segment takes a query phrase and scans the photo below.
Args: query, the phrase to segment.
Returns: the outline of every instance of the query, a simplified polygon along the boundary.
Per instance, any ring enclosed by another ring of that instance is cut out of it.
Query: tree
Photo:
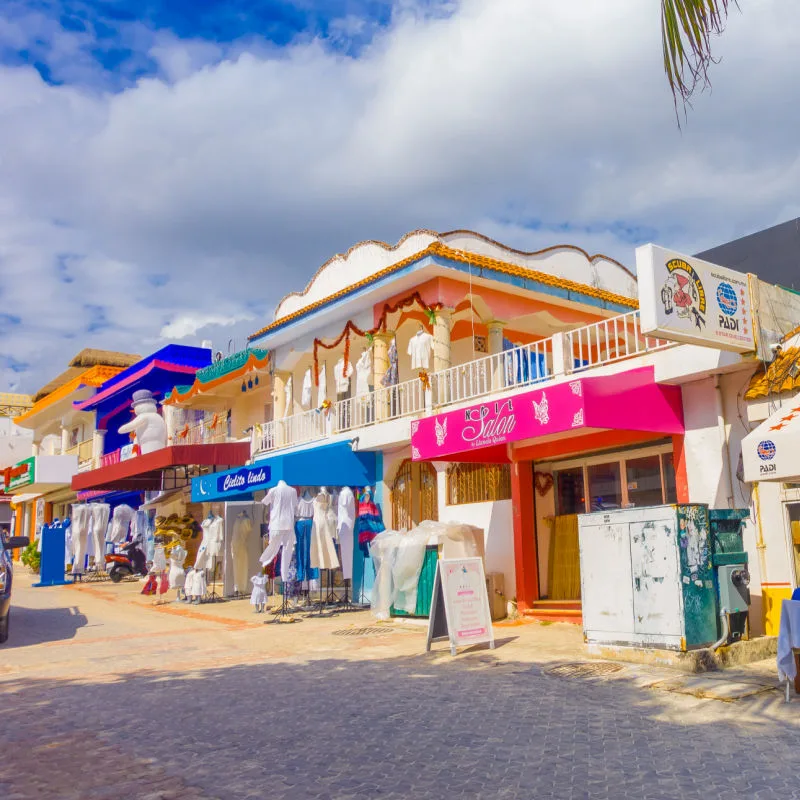
[[[712,63],[716,63],[711,54],[712,37],[720,35],[724,30],[730,4],[738,5],[737,0],[661,0],[661,20],[664,67],[677,110],[679,98],[685,108],[695,90],[699,87],[703,89],[710,85],[708,71]]]

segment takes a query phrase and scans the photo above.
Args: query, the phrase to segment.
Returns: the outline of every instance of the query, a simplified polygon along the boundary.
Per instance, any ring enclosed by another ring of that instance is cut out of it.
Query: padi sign
[[[239,470],[221,475],[217,479],[217,490],[218,494],[233,493],[242,493],[257,490],[269,481],[271,476],[270,466],[255,466],[253,467],[246,467]]]

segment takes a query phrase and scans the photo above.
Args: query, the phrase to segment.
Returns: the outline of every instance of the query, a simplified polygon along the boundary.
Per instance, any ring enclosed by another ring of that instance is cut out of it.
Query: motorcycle
[[[125,577],[132,575],[146,576],[148,572],[146,557],[138,539],[128,543],[121,547],[121,552],[116,554],[107,554],[105,558],[108,574],[113,583],[118,583]]]

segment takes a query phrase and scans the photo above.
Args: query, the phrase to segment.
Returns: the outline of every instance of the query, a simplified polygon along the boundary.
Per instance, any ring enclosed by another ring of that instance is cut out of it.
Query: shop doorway
[[[786,509],[788,525],[790,546],[790,551],[792,555],[793,581],[793,587],[800,586],[800,503],[786,503]]]
[[[392,527],[397,530],[410,530],[424,520],[438,520],[438,486],[436,470],[428,462],[413,462],[408,459],[403,461],[392,485],[391,493],[392,515]]]

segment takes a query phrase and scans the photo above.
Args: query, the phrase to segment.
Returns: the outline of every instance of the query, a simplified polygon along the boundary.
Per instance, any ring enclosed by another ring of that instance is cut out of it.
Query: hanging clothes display
[[[338,537],[341,557],[343,578],[350,581],[353,576],[353,559],[355,515],[356,508],[355,497],[350,487],[343,487],[339,493],[338,502]]]
[[[314,513],[311,538],[310,560],[311,566],[321,569],[335,569],[340,565],[334,542],[336,535],[336,518],[333,506],[333,497],[323,488],[314,500]]]
[[[270,509],[269,532],[269,544],[262,554],[259,560],[263,566],[268,566],[281,552],[281,575],[282,581],[287,582],[290,578],[290,568],[295,545],[295,519],[298,502],[297,492],[281,479],[277,485],[269,490],[261,502]]]
[[[368,348],[363,351],[356,364],[356,396],[360,396],[369,394],[373,367],[372,348]]]
[[[127,539],[131,522],[136,514],[138,524],[138,513],[142,513],[146,517],[146,512],[135,512],[129,505],[121,504],[114,509],[109,534],[110,541],[117,543],[122,543]]]
[[[211,516],[202,521],[203,536],[194,565],[195,569],[211,569],[215,559],[219,559],[222,553],[224,537],[224,522],[223,517]]]
[[[72,522],[71,527],[73,551],[73,563],[71,571],[73,575],[82,574],[84,571],[89,527],[90,523],[90,512],[88,506],[83,504],[72,505]]]
[[[314,512],[314,501],[307,492],[299,499],[296,514],[297,518],[295,524],[297,580],[305,583],[319,580],[319,570],[311,567],[310,557],[311,537],[313,523],[312,520]]]
[[[381,381],[382,386],[387,387],[396,385],[399,381],[398,351],[396,342],[396,338],[393,338],[388,351],[389,366],[386,373],[383,377]]]
[[[252,521],[248,513],[243,511],[238,514],[234,523],[230,547],[233,570],[234,592],[244,594],[247,588],[249,566],[248,549],[248,540],[252,534],[253,526]]]
[[[103,503],[94,503],[90,504],[92,523],[92,536],[95,568],[99,571],[105,570],[105,546],[106,536],[110,511],[110,505]]]
[[[292,416],[293,411],[292,407],[293,403],[293,379],[291,375],[286,382],[284,390],[285,408],[284,413],[284,417]]]
[[[357,514],[354,533],[360,547],[366,556],[369,552],[369,545],[377,534],[386,530],[383,522],[381,509],[373,500],[371,488],[367,486],[360,495],[358,499]]]
[[[318,375],[317,408],[321,408],[327,397],[327,371],[326,364],[323,362],[319,368]]]
[[[411,368],[428,370],[430,362],[430,357],[433,347],[433,336],[421,327],[416,334],[410,338],[407,354],[411,357]]]
[[[337,394],[347,394],[350,390],[350,383],[353,370],[351,362],[346,362],[342,356],[335,365],[334,370],[334,379]]]
[[[310,409],[312,400],[312,370],[310,367],[305,370],[302,386],[301,395],[301,406],[305,409]]]

